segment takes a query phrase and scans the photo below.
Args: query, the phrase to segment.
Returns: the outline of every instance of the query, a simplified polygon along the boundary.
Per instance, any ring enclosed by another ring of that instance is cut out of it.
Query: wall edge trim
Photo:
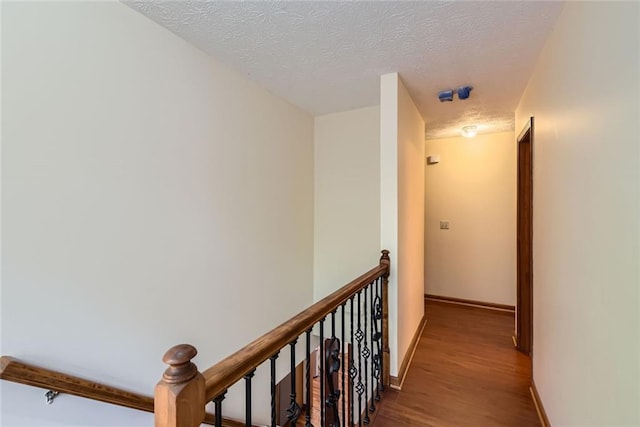
[[[409,367],[414,357],[420,337],[421,337],[427,322],[426,313],[425,313],[414,335],[410,344],[409,349],[406,354],[401,365],[398,376],[390,376],[390,387],[396,390],[401,390]]]
[[[471,306],[487,309],[495,310],[500,311],[515,312],[515,306],[511,305],[488,302],[451,297],[436,295],[428,294],[424,294],[425,300],[429,300],[447,303]]]
[[[532,379],[531,385],[529,388],[535,408],[541,423],[543,427],[552,427],[543,405],[542,401],[538,392],[534,381]]]

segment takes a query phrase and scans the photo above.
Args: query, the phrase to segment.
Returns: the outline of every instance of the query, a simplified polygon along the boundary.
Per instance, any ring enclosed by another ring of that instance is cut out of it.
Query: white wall
[[[378,264],[380,253],[380,152],[379,148],[380,110],[378,106],[315,117],[314,148],[314,194],[315,198],[314,221],[314,299],[319,300]]]
[[[474,138],[461,137],[426,140],[426,155],[440,155],[440,163],[426,166],[425,189],[425,293],[429,294],[511,305],[516,305],[516,146],[513,132],[478,135]],[[440,230],[439,225],[440,220],[449,220],[450,230]]]
[[[190,342],[201,351],[195,362],[203,369],[312,303],[313,224],[313,118],[222,66],[171,33],[118,2],[2,3],[2,232],[2,354],[150,395],[164,368],[161,358],[165,350],[177,343]],[[49,407],[43,404],[42,390],[2,382],[2,425],[149,425],[151,416],[65,396]]]
[[[380,112],[379,106],[358,109],[315,117],[314,146],[314,299],[319,300],[379,264],[380,250]],[[336,331],[342,331],[342,311],[338,310],[336,318]],[[345,342],[350,341],[350,322],[345,321]],[[369,304],[362,294],[361,319],[365,323],[364,307]],[[351,316],[350,303],[345,306],[345,320]],[[357,319],[357,298],[352,315]],[[330,316],[325,326],[327,332],[330,325]],[[363,328],[369,335],[371,328]],[[373,341],[368,334],[368,343]],[[373,382],[368,388],[373,391]],[[362,395],[362,404],[367,405]]]
[[[381,75],[381,129],[380,133],[381,167],[380,209],[381,215],[381,246],[390,250],[392,269],[390,277],[389,300],[391,363],[391,375],[396,376],[412,339],[424,314],[423,296],[424,284],[424,130],[424,122],[397,73]]]
[[[545,47],[516,112],[516,130],[522,129],[529,116],[534,116],[534,235],[533,239],[534,303],[533,376],[551,423],[555,426],[640,426],[640,222],[640,146],[638,142],[640,109],[639,23],[640,7],[638,3],[568,2]]]

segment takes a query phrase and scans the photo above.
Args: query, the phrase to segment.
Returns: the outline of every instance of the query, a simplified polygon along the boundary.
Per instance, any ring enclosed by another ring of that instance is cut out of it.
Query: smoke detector
[[[453,101],[454,93],[457,93],[458,99],[464,100],[469,99],[470,93],[473,88],[472,86],[462,86],[455,90],[449,89],[447,90],[443,90],[438,93],[438,97],[441,102],[448,102]]]

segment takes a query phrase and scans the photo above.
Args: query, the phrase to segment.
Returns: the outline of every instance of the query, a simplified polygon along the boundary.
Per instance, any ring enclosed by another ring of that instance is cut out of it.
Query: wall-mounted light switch
[[[440,229],[445,230],[449,230],[450,228],[450,224],[448,220],[441,220],[440,223]]]

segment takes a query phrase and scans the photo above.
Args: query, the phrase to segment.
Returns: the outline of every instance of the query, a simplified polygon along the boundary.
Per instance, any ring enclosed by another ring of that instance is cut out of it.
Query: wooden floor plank
[[[415,356],[401,391],[390,390],[386,392],[378,410],[373,427],[418,426],[514,426],[523,427],[540,425],[529,391],[531,371],[529,358],[515,350],[512,341],[514,322],[513,314],[445,303],[427,301],[426,306],[427,325],[420,339]]]

